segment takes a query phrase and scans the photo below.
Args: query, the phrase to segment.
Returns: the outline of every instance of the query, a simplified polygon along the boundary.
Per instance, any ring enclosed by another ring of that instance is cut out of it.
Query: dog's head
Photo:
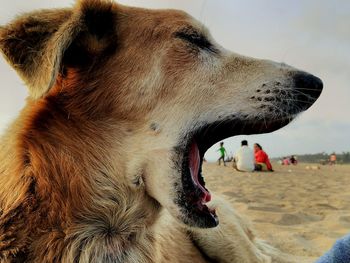
[[[201,170],[204,154],[209,147],[218,141],[234,135],[272,132],[286,125],[299,113],[310,107],[320,95],[322,88],[321,79],[283,64],[241,56],[224,49],[214,41],[203,25],[183,12],[171,10],[149,10],[126,7],[108,1],[86,0],[78,3],[73,9],[47,10],[25,15],[7,26],[0,29],[0,46],[6,58],[28,85],[32,99],[56,101],[70,113],[71,118],[85,116],[85,122],[108,122],[110,131],[109,138],[114,138],[122,153],[118,164],[124,167],[125,177],[137,188],[142,188],[174,216],[187,225],[201,227],[215,227],[218,223],[215,212],[206,206],[211,197],[205,185]],[[113,127],[118,127],[118,134],[113,134]]]

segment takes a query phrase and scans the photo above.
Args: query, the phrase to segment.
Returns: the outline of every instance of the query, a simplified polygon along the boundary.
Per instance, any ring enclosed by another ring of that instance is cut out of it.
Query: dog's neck
[[[17,178],[31,178],[32,182],[30,194],[34,196],[39,203],[36,210],[23,216],[27,221],[36,220],[28,225],[40,225],[40,229],[33,230],[30,239],[34,240],[32,245],[35,246],[36,239],[47,237],[46,243],[54,244],[63,249],[62,240],[50,233],[54,232],[64,236],[66,250],[70,251],[67,260],[73,262],[76,257],[89,258],[93,255],[82,255],[85,246],[92,246],[97,249],[87,251],[100,254],[98,258],[114,258],[127,263],[126,257],[129,252],[124,248],[139,249],[138,254],[143,253],[143,257],[151,258],[152,251],[148,248],[139,248],[138,243],[150,244],[154,242],[152,225],[156,222],[160,211],[160,205],[147,194],[142,185],[132,185],[124,175],[126,164],[121,161],[123,138],[126,131],[116,123],[110,123],[106,126],[104,120],[99,121],[95,119],[81,118],[71,115],[62,106],[58,97],[48,97],[37,101],[29,101],[20,118],[24,126],[18,136],[18,143],[17,147],[23,168]],[[38,213],[47,215],[39,218]],[[119,139],[116,141],[116,133]]]

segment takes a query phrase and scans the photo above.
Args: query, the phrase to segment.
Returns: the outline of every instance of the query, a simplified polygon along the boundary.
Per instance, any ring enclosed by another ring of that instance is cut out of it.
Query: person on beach
[[[293,154],[290,158],[290,163],[294,165],[298,165],[296,164],[298,163],[296,158]]]
[[[334,153],[333,152],[330,156],[330,157],[329,161],[330,159],[329,164],[331,165],[335,165],[336,163],[337,157],[336,159],[336,154]]]
[[[220,158],[218,160],[218,165],[222,164],[221,163],[221,159],[223,162],[224,166],[226,166],[225,159],[225,157],[227,154],[226,150],[223,145],[224,145],[224,142],[221,142],[220,144],[220,148],[216,151],[220,151]]]
[[[290,159],[288,157],[284,157],[282,161],[282,165],[290,165]]]
[[[254,171],[255,165],[254,166],[255,161],[254,154],[252,150],[248,147],[248,143],[247,140],[243,140],[242,142],[241,140],[241,146],[240,148],[235,155],[234,159],[233,166],[236,170],[246,172],[250,172]]]
[[[260,144],[256,143],[254,145],[255,163],[255,170],[258,171],[273,171],[272,166],[270,162],[269,158],[265,151],[264,152]]]

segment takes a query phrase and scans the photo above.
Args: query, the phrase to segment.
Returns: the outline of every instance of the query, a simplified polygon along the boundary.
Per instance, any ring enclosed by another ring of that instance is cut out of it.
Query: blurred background
[[[284,62],[298,68],[309,72],[321,78],[324,83],[324,91],[320,98],[311,109],[299,116],[292,124],[274,133],[262,135],[238,136],[224,140],[225,147],[229,155],[233,155],[238,148],[242,139],[247,139],[251,146],[255,142],[260,143],[271,157],[310,153],[331,152],[341,153],[350,151],[350,43],[350,0],[336,0],[332,1],[324,0],[283,0],[279,1],[267,0],[248,0],[244,1],[232,0],[179,0],[175,1],[157,0],[120,0],[119,3],[150,8],[173,8],[185,10],[207,26],[218,43],[230,50],[253,57],[270,59],[279,62]],[[27,92],[23,83],[1,56],[0,61],[0,83],[1,87],[0,104],[0,132],[1,134],[23,106]],[[73,5],[75,1],[67,0],[54,1],[50,0],[0,0],[0,24],[5,24],[20,13],[39,8],[63,7]],[[206,153],[206,160],[215,161],[220,156],[216,150],[220,147],[216,144]]]

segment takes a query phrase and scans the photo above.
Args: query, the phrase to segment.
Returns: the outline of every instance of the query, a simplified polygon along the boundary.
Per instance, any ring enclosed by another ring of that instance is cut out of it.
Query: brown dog
[[[201,165],[205,151],[214,143],[229,136],[273,131],[289,123],[295,115],[309,107],[321,93],[322,83],[318,78],[285,65],[241,56],[230,52],[215,43],[203,26],[183,12],[171,10],[149,10],[127,7],[103,0],[81,0],[74,8],[38,11],[20,17],[0,30],[0,47],[6,59],[28,85],[30,95],[25,107],[2,139],[0,157],[0,262],[231,262],[288,262],[293,260],[255,238],[247,223],[219,198],[212,199],[201,174]]]

